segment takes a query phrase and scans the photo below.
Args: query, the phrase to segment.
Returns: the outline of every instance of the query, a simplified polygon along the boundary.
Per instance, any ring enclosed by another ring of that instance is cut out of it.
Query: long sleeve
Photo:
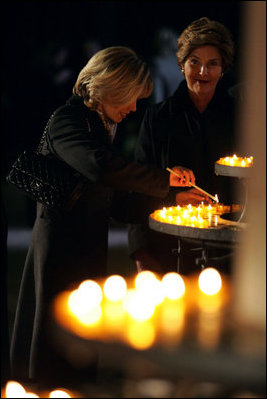
[[[50,146],[56,155],[94,183],[99,183],[121,190],[126,190],[151,195],[162,198],[168,194],[169,190],[169,176],[166,171],[154,166],[141,165],[136,162],[128,162],[117,154],[109,139],[100,119],[96,112],[86,111],[89,119],[89,128],[86,119],[86,115],[84,109],[70,105],[59,108],[50,126],[49,133]]]

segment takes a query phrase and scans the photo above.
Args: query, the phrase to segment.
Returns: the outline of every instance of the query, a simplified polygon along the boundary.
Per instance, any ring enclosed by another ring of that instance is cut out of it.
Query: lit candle
[[[65,390],[60,389],[56,389],[56,390],[51,391],[49,395],[49,398],[71,398],[70,394]]]
[[[234,166],[245,167],[251,167],[253,163],[253,156],[247,157],[238,157],[235,153],[232,157],[226,156],[228,157],[220,158],[217,162],[217,163],[234,167]]]
[[[126,311],[131,317],[132,318],[138,321],[142,321],[147,320],[153,315],[155,309],[155,305],[148,295],[147,295],[142,292],[137,292],[137,291],[133,289],[129,289],[124,299],[123,300],[123,306]]]
[[[135,279],[135,287],[137,292],[140,293],[143,298],[147,298],[146,301],[148,302],[152,302],[154,306],[158,305],[159,304],[163,301],[164,297],[162,290],[162,286],[160,281],[157,277],[156,274],[150,271],[144,271],[142,272],[137,274],[136,278]]]
[[[169,272],[164,275],[161,281],[162,289],[163,293],[165,297],[166,298],[174,300],[178,299],[184,296],[185,292],[185,284],[183,279],[181,275],[175,272]]]
[[[198,283],[199,288],[198,295],[198,309],[199,307],[198,316],[198,342],[207,349],[213,349],[217,347],[219,343],[221,332],[222,317],[221,312],[222,302],[223,304],[221,291],[222,285],[222,280],[219,272],[215,268],[208,267],[199,274]]]
[[[8,381],[5,388],[5,397],[8,398],[25,398],[26,396],[26,391],[22,385],[16,381]]]
[[[163,303],[160,310],[159,315],[159,326],[158,328],[160,332],[158,337],[164,346],[173,346],[178,344],[181,340],[184,334],[185,329],[186,309],[185,301],[181,298],[175,300],[166,298]]]
[[[126,342],[131,346],[139,350],[143,350],[147,349],[153,345],[155,341],[156,337],[156,333],[154,324],[149,320],[144,321],[142,322],[134,320],[128,320],[126,328]]]
[[[122,300],[125,295],[126,295],[127,289],[127,284],[125,280],[122,276],[117,275],[113,275],[109,277],[108,277],[105,282],[103,288],[104,293],[107,298],[111,301],[115,301],[114,302]]]

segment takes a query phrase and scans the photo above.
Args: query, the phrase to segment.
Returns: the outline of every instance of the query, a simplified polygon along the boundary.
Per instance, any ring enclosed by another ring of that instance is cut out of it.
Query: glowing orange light
[[[126,334],[128,343],[133,347],[139,350],[144,350],[152,346],[155,340],[155,328],[151,322],[150,321],[146,321],[144,322],[130,322],[127,329]]]
[[[5,397],[8,398],[21,398],[26,397],[26,392],[23,386],[19,383],[15,381],[9,381],[6,385],[5,393]]]
[[[127,290],[127,284],[125,280],[122,276],[116,275],[112,275],[106,279],[103,289],[105,296],[111,301],[118,301],[122,299],[126,294]]]
[[[71,398],[71,396],[64,390],[58,389],[57,390],[53,390],[51,393],[50,391],[49,398]]]
[[[202,292],[207,295],[213,295],[217,294],[220,290],[222,285],[222,282],[220,274],[216,269],[212,268],[206,268],[200,273],[198,281],[199,287]]]
[[[26,391],[24,387],[19,383],[16,381],[8,381],[6,385],[5,392],[5,396],[3,397],[10,398],[38,398],[40,397],[36,394],[35,393]]]
[[[159,304],[163,301],[164,297],[162,290],[162,286],[160,281],[153,272],[149,271],[144,271],[142,272],[137,274],[136,278],[135,279],[135,283],[136,291],[140,293],[145,301],[147,302],[151,302],[154,306]]]
[[[228,156],[223,158],[221,158],[216,162],[219,164],[231,166],[246,167],[251,167],[253,164],[253,156],[247,157],[238,157],[235,153],[232,157]]]
[[[170,272],[166,274],[162,278],[161,282],[163,290],[163,292],[166,298],[172,299],[174,300],[180,298],[184,295],[185,291],[185,284],[183,279],[178,273],[174,272]]]
[[[127,313],[134,319],[138,321],[143,321],[149,319],[153,314],[155,309],[155,305],[150,299],[149,301],[149,297],[142,292],[134,290],[135,289],[129,289],[124,299],[123,300],[123,306]]]
[[[180,225],[192,227],[204,228],[213,227],[218,224],[218,220],[217,215],[220,215],[224,213],[230,212],[230,206],[226,206],[217,202],[212,204],[206,205],[203,203],[197,206],[192,206],[191,204],[184,206],[173,206],[156,210],[149,216],[157,221],[170,224]],[[218,199],[217,193],[216,198]]]
[[[101,288],[98,283],[92,280],[86,280],[81,283],[77,289],[71,292],[68,298],[68,304],[69,308],[74,315],[78,318],[80,322],[86,325],[92,325],[98,323],[101,317],[102,312],[100,304],[103,296]]]

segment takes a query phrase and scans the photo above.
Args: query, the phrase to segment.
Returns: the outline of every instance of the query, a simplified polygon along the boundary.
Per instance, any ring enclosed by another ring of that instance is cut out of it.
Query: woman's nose
[[[200,75],[207,75],[208,73],[208,67],[205,65],[201,65],[199,72]]]

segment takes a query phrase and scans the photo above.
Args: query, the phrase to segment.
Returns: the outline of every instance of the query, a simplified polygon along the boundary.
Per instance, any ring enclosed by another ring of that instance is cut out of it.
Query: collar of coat
[[[108,133],[104,126],[100,116],[99,115],[96,111],[90,109],[84,104],[83,99],[83,98],[77,95],[73,95],[67,100],[66,104],[69,105],[75,106],[83,112],[85,117],[87,121],[89,132],[101,132],[110,142],[110,136],[109,138]]]
[[[177,108],[186,110],[197,111],[196,107],[194,105],[189,96],[186,80],[183,80],[180,84],[177,89],[174,93],[172,97],[165,101],[170,101],[170,114],[177,114]],[[230,104],[232,105],[234,101],[234,97],[230,96],[227,90],[220,81],[218,83],[214,95],[212,99],[208,105],[206,111],[209,110],[221,108],[227,108]]]

